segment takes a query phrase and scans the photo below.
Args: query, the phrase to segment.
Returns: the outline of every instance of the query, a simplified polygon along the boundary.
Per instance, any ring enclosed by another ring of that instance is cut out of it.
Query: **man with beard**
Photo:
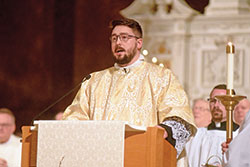
[[[187,142],[186,149],[187,155],[190,167],[199,167],[206,164],[207,165],[216,165],[214,166],[221,164],[222,157],[221,144],[222,143],[226,140],[226,110],[224,106],[216,97],[217,96],[222,95],[226,95],[226,85],[222,84],[215,86],[212,90],[210,94],[209,103],[210,110],[212,115],[212,121],[208,126],[207,128],[199,128],[194,138],[188,143]],[[237,130],[239,127],[237,124],[233,123],[233,136],[236,136],[238,132]],[[233,93],[235,94],[234,90]]]
[[[170,70],[144,61],[144,57],[140,53],[143,44],[141,27],[138,22],[131,19],[122,19],[120,20],[115,20],[111,22],[111,34],[110,38],[113,57],[115,62],[114,66],[102,71],[92,73],[90,79],[83,83],[72,104],[65,110],[63,118],[66,120],[117,120],[126,121],[133,125],[148,127],[155,126],[165,129],[164,137],[177,149],[177,158],[182,158],[182,152],[185,144],[188,140],[195,132],[195,127],[192,112],[189,106],[186,94],[176,77]],[[178,166],[182,166],[179,160],[178,162]]]

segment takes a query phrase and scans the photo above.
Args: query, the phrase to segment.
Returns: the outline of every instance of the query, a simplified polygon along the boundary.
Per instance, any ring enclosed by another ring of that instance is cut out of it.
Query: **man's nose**
[[[115,43],[118,44],[122,43],[121,42],[121,41],[120,37],[118,37]]]
[[[221,104],[219,100],[216,100],[215,105],[215,106],[219,106]]]

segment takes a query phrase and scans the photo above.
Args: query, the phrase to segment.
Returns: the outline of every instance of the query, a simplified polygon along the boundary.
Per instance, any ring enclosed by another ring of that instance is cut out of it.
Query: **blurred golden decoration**
[[[160,45],[158,49],[158,52],[161,54],[167,53],[166,52],[165,44],[163,43],[161,44]]]

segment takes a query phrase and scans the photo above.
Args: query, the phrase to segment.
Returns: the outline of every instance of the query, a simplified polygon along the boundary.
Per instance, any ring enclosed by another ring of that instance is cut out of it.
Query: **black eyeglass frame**
[[[133,35],[132,35],[124,33],[117,35],[113,35],[108,39],[113,43],[117,42],[118,38],[121,40],[119,41],[126,42],[130,39],[133,38],[139,39],[141,38]],[[122,38],[123,37],[125,38]]]

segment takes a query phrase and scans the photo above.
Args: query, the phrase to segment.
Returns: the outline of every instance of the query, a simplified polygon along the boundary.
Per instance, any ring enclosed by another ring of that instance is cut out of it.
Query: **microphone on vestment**
[[[59,102],[63,99],[70,94],[84,82],[87,80],[89,80],[91,77],[90,73],[88,76],[87,74],[86,78],[85,76],[83,80],[72,89],[65,94],[57,100],[42,111],[38,114],[32,119],[31,125],[33,125],[34,120],[38,118],[50,109]]]

